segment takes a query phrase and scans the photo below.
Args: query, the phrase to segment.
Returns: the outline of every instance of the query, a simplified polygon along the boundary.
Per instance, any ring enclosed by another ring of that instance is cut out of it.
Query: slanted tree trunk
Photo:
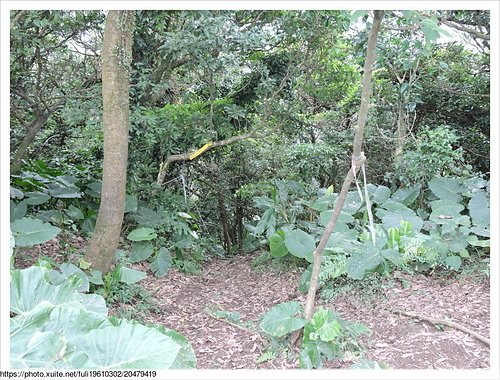
[[[86,252],[85,260],[92,264],[92,268],[100,270],[104,273],[108,272],[111,268],[119,240],[124,212],[128,150],[129,108],[129,82],[132,51],[132,43],[134,16],[134,11],[116,11],[110,10],[106,19],[102,55],[102,84],[103,106],[104,154],[101,201],[95,229]]]
[[[20,170],[22,166],[23,162],[23,158],[26,153],[28,148],[31,144],[35,138],[36,134],[40,131],[50,115],[47,113],[42,113],[37,116],[36,120],[29,125],[30,126],[25,126],[26,134],[21,143],[17,148],[10,165],[10,174],[17,174]]]
[[[394,153],[394,162],[400,162],[403,154],[407,136],[407,128],[405,120],[403,100],[401,99],[399,102],[398,108],[397,131],[396,147]]]
[[[310,320],[313,314],[323,253],[329,238],[334,229],[344,203],[351,184],[355,175],[366,159],[362,151],[363,136],[368,112],[371,89],[372,69],[376,55],[376,42],[383,15],[383,11],[374,11],[374,19],[367,46],[367,50],[362,81],[362,90],[361,101],[358,116],[358,122],[355,128],[355,135],[353,143],[353,149],[352,166],[348,173],[344,181],[331,218],[326,227],[323,235],[314,253],[314,258],[311,279],[305,307],[305,319]]]

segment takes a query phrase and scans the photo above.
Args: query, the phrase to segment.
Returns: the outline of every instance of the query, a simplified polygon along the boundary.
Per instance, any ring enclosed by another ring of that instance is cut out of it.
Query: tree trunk
[[[355,129],[355,135],[353,143],[353,149],[352,166],[347,175],[336,203],[334,211],[331,218],[326,227],[323,235],[314,253],[314,258],[311,279],[305,307],[305,316],[306,320],[310,320],[313,314],[320,270],[324,250],[331,234],[334,229],[344,203],[351,184],[355,175],[365,160],[364,154],[361,150],[363,141],[363,136],[368,112],[371,89],[372,67],[374,63],[376,55],[375,51],[377,38],[380,27],[383,11],[374,11],[374,18],[372,27],[368,41],[366,57],[362,82],[362,91],[361,102],[358,114],[358,123]]]
[[[37,117],[37,119],[31,125],[26,127],[26,134],[20,145],[18,147],[15,153],[10,166],[10,174],[18,174],[22,166],[22,162],[23,158],[26,153],[28,148],[33,141],[36,135],[42,128],[49,116],[49,113],[44,113]]]
[[[102,52],[102,85],[103,107],[104,151],[101,202],[94,232],[86,252],[85,260],[91,263],[93,269],[98,269],[105,273],[111,269],[115,252],[118,246],[124,211],[128,149],[129,109],[129,82],[132,51],[132,43],[134,16],[134,11],[116,11],[112,10],[107,14]]]
[[[401,161],[404,148],[406,141],[407,133],[407,129],[405,121],[403,106],[403,102],[404,101],[400,100],[398,109],[397,132],[397,141],[396,139],[397,144],[394,153],[394,161],[399,162]]]
[[[227,218],[227,214],[225,209],[224,200],[223,196],[221,192],[218,192],[219,214],[220,212],[221,223],[223,231],[223,235],[225,246],[226,252],[228,255],[231,253],[232,241],[229,229],[229,226]]]

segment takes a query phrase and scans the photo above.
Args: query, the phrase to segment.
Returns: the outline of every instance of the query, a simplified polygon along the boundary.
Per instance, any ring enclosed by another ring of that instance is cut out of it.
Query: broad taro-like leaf
[[[356,213],[359,210],[363,203],[364,202],[360,199],[359,194],[357,191],[350,191],[348,193],[342,209],[345,213],[352,215]]]
[[[170,369],[175,362],[181,348],[172,338],[156,330],[156,329],[133,323],[123,323],[118,326],[109,326],[102,328],[92,330],[80,339],[78,343],[77,349],[87,355],[89,359],[88,367],[93,368],[120,369],[148,368],[161,369]]]
[[[72,219],[73,220],[81,220],[85,219],[85,217],[82,211],[73,205],[70,205],[67,210],[65,210],[66,215]]]
[[[11,223],[11,228],[16,242],[16,246],[25,247],[44,243],[58,235],[61,230],[60,229],[38,219],[26,218],[22,218]]]
[[[78,277],[81,281],[81,286],[76,290],[85,292],[89,291],[89,281],[87,275],[79,268],[73,264],[69,263],[62,263],[59,268],[60,272],[56,270],[49,271],[49,277],[53,285],[58,285],[66,281],[70,276],[74,276]]]
[[[295,316],[301,311],[301,303],[294,301],[290,301],[279,304],[270,309],[264,316],[259,326],[266,333],[273,336],[279,337],[290,333],[301,328],[305,325],[305,319]]]
[[[141,227],[136,229],[132,231],[128,234],[127,239],[135,242],[140,241],[152,240],[156,238],[158,236],[157,235],[152,228]]]
[[[181,334],[174,330],[168,329],[161,325],[153,325],[152,328],[154,328],[163,334],[169,337],[176,343],[181,347],[179,352],[174,362],[169,369],[177,369],[196,368],[196,359],[194,351],[191,344],[188,339]]]
[[[428,185],[431,190],[438,198],[451,202],[460,202],[462,198],[461,194],[465,189],[458,178],[435,178],[429,181]]]
[[[47,269],[38,267],[31,267],[21,270],[17,269],[11,271],[10,296],[10,311],[17,314],[28,312],[41,302],[46,301],[54,305],[57,305],[73,301],[78,301],[80,296],[77,290],[81,285],[81,279],[73,279],[66,281],[60,285],[52,285],[46,279]]]
[[[300,258],[305,258],[308,262],[313,263],[313,253],[315,249],[315,242],[312,236],[303,231],[299,229],[295,229],[286,234],[285,241],[285,245],[289,252],[293,255]]]
[[[315,334],[313,337],[309,336],[308,339],[315,340],[318,338],[323,341],[328,342],[332,341],[340,335],[341,331],[341,326],[339,322],[335,317],[331,310],[322,308],[320,308],[313,316],[311,321],[307,323],[310,324],[312,328],[311,334]]]
[[[372,199],[374,203],[378,204],[382,204],[389,199],[390,195],[390,190],[388,187],[381,185],[377,186],[376,185],[376,190],[373,192]]]
[[[383,258],[379,248],[374,246],[369,242],[363,245],[361,253],[351,255],[348,259],[347,264],[347,272],[348,276],[354,279],[362,279],[367,271],[370,271],[376,268],[380,264],[384,262],[384,258]]]
[[[129,284],[132,284],[137,282],[147,277],[147,274],[143,272],[124,267],[120,267],[117,271],[115,275],[118,281]]]
[[[474,225],[480,227],[484,228],[489,227],[490,223],[490,203],[486,193],[483,189],[474,194],[471,198],[468,204],[469,214],[471,218]]]
[[[170,269],[172,265],[172,257],[166,248],[162,247],[151,264],[151,269],[154,273],[156,277],[162,277],[166,275]]]
[[[350,228],[345,224],[347,223],[351,223],[354,221],[354,217],[350,214],[347,213],[343,211],[342,210],[337,220],[336,226],[335,227],[335,231],[340,232],[341,232],[346,230]],[[320,213],[320,220],[322,225],[325,226],[327,225],[331,218],[334,210],[327,210]]]
[[[391,197],[390,200],[394,202],[400,203],[406,206],[410,205],[419,195],[421,189],[421,185],[417,184],[419,185],[415,185],[398,189]]]
[[[28,192],[24,195],[29,198],[24,200],[27,204],[32,205],[39,205],[44,203],[48,201],[51,197],[48,195],[44,193],[40,192]]]
[[[282,230],[278,230],[269,238],[270,252],[272,256],[277,257],[282,257],[288,254],[288,251],[285,244],[285,234]]]
[[[65,198],[63,199],[72,198],[80,198],[82,195],[79,188],[73,185],[65,186],[53,185],[49,185],[51,186],[47,186],[50,188],[49,192],[50,196],[54,197],[55,198]]]
[[[138,205],[138,201],[136,196],[127,194],[125,200],[125,202],[124,213],[133,212],[133,211],[137,211]]]
[[[15,204],[11,199],[10,204],[10,218],[11,222],[13,222],[24,217],[26,215],[27,211],[27,203],[24,201],[22,201],[17,204]]]
[[[447,258],[446,256],[445,262],[448,266],[456,271],[458,271],[462,263],[460,256],[448,256]]]
[[[138,241],[133,243],[132,248],[132,253],[130,256],[130,261],[134,263],[142,261],[148,259],[153,253],[154,249],[152,244],[148,241]]]
[[[303,341],[302,348],[300,354],[299,363],[300,367],[304,369],[309,369],[320,368],[322,364],[321,355],[317,344],[313,341]]]
[[[136,221],[140,225],[147,225],[152,227],[161,224],[163,221],[163,216],[161,212],[157,212],[145,207],[141,207],[139,206],[136,213],[133,214],[132,219]]]
[[[415,212],[410,209],[402,204],[393,201],[389,201],[383,204],[383,208],[377,208],[376,214],[382,221],[383,226],[387,229],[392,228],[399,228],[403,221],[411,223],[412,227],[415,232],[419,232],[423,225],[423,220],[415,214]]]

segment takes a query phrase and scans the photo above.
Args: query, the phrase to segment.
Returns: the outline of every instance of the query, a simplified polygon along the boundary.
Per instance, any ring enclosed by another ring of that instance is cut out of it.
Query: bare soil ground
[[[490,368],[490,347],[470,335],[454,328],[444,327],[399,314],[397,310],[412,312],[428,317],[451,320],[489,338],[490,320],[490,302],[489,281],[465,276],[442,277],[394,273],[390,281],[375,288],[363,287],[342,293],[327,303],[318,300],[318,304],[331,308],[340,314],[343,319],[361,323],[370,328],[371,334],[363,339],[364,354],[367,358],[397,369],[453,369]],[[225,259],[217,259],[205,264],[201,275],[188,275],[172,269],[164,279],[151,276],[139,283],[151,293],[158,307],[144,318],[146,322],[162,324],[185,335],[193,345],[200,369],[277,369],[298,368],[298,349],[290,347],[272,360],[257,364],[257,360],[266,349],[267,341],[259,335],[258,322],[265,312],[280,302],[295,300],[304,303],[305,295],[297,291],[301,270],[281,272],[269,271],[257,272],[251,263],[257,254],[247,254]],[[59,262],[78,256],[86,243],[81,237],[62,244],[55,240],[16,255],[15,266],[20,268],[31,265],[41,253]],[[348,354],[344,359],[326,363],[324,368],[349,368],[357,359]],[[235,323],[220,315],[239,312],[239,320]],[[117,305],[110,311],[115,315],[118,309],[127,305]],[[136,269],[147,270],[139,264]]]
[[[163,324],[182,333],[191,341],[198,360],[198,368],[241,369],[271,368],[278,369],[299,367],[296,351],[260,364],[255,363],[266,348],[257,331],[259,318],[271,307],[281,302],[293,300],[304,302],[305,296],[297,290],[300,275],[299,271],[283,273],[268,272],[258,273],[252,267],[251,262],[255,255],[233,257],[228,260],[216,260],[205,266],[202,276],[188,276],[173,270],[163,279],[149,277],[142,284],[153,293],[161,310],[159,314],[151,315],[149,321]],[[411,311],[429,317],[452,320],[484,336],[489,338],[489,285],[487,281],[476,282],[465,279],[439,279],[418,275],[399,274],[399,279],[389,288],[376,295],[372,303],[360,302],[360,296],[349,292],[323,305],[337,311],[344,319],[362,323],[371,329],[371,335],[365,339],[365,354],[368,359],[399,369],[489,368],[490,356],[489,347],[468,334],[456,329],[447,327],[440,329],[432,324],[398,314],[395,310]],[[254,321],[254,332],[243,330],[221,318],[214,318],[209,310],[215,310],[240,313],[241,321]],[[325,368],[348,368],[355,360],[347,356],[345,360],[325,364]]]

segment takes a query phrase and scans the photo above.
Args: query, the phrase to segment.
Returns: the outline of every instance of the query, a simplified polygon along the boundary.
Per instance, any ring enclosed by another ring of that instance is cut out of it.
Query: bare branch
[[[20,19],[27,11],[28,10],[20,10],[15,16],[12,20],[10,26],[10,30],[12,30],[12,29],[15,25]]]
[[[161,164],[157,179],[157,184],[160,185],[163,183],[166,173],[168,167],[172,162],[179,161],[183,161],[190,160],[191,155],[197,151],[195,150],[189,152],[181,154],[175,154],[170,156]],[[234,136],[228,139],[215,142],[206,148],[205,152],[210,150],[216,148],[232,144],[239,141],[251,138],[256,138],[257,136],[255,132],[251,132],[245,134]]]

